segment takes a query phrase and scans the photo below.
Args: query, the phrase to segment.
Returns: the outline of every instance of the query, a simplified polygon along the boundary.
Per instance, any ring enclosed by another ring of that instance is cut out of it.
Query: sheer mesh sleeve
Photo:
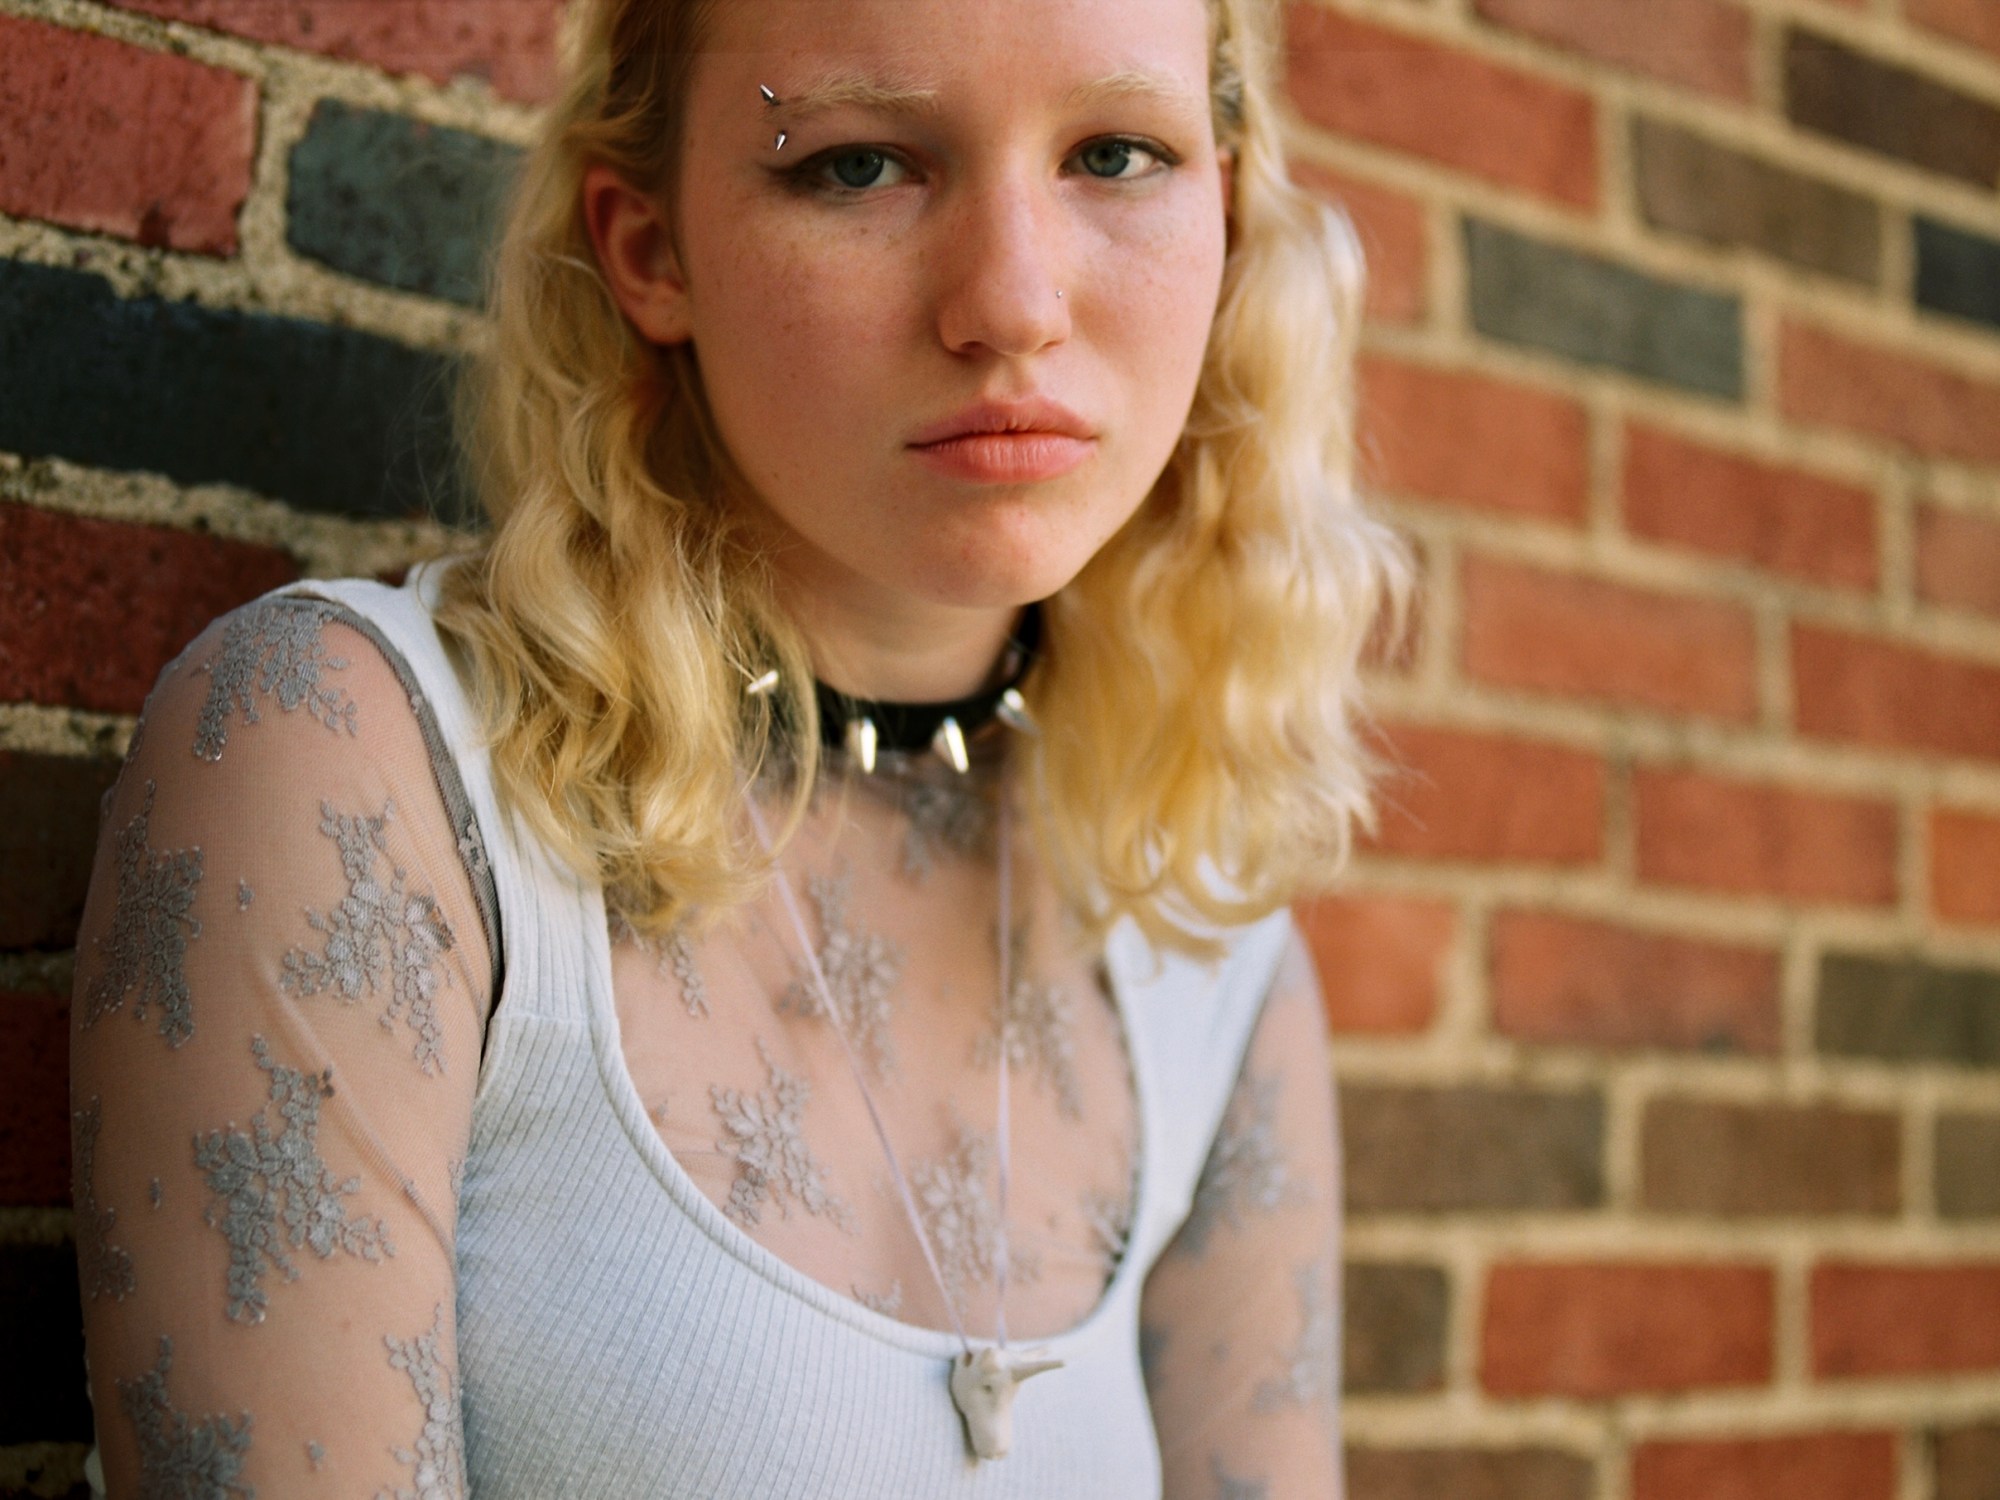
[[[1141,1309],[1146,1376],[1162,1446],[1167,1500],[1326,1500],[1343,1495],[1339,1458],[1340,1166],[1325,1024],[1312,964],[1295,933],[1254,1034],[1185,1223],[1149,1276]]]
[[[105,802],[96,866],[79,942],[71,1072],[77,1250],[101,1475],[110,1495],[459,1497],[465,1488],[454,1321],[454,1212],[478,1069],[491,966],[485,920],[425,738],[422,702],[369,637],[330,603],[280,598],[250,605],[213,625],[156,684],[122,777]]]

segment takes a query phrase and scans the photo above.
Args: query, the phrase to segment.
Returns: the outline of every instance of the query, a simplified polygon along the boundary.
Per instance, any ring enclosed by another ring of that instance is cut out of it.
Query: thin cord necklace
[[[950,1395],[964,1422],[968,1443],[976,1459],[998,1459],[1008,1453],[1013,1437],[1013,1400],[1022,1380],[1062,1366],[1042,1350],[1008,1351],[1004,1303],[1009,1271],[1007,1206],[1010,1163],[1009,1071],[1007,1046],[999,1048],[997,1120],[998,1144],[999,1245],[996,1260],[997,1299],[994,1343],[975,1349],[941,1271],[938,1258],[861,1067],[859,1058],[805,925],[802,909],[788,876],[776,862],[766,821],[752,794],[745,797],[752,825],[773,869],[781,902],[807,966],[822,1012],[834,1030],[888,1162],[893,1182],[962,1349],[953,1361],[949,1379]],[[1002,780],[996,819],[999,939],[998,943],[1000,1014],[1003,1031],[1011,1008],[1011,820],[1006,784]]]

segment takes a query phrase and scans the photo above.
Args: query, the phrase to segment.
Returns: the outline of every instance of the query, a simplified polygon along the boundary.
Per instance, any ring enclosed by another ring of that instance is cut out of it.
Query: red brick
[[[1502,911],[1495,914],[1490,933],[1491,999],[1495,1030],[1529,1041],[1626,1048],[1645,1047],[1771,1054],[1777,1052],[1780,1028],[1777,954],[1761,949],[1697,941],[1548,913]]]
[[[1952,370],[1913,355],[1851,340],[1830,331],[1787,319],[1780,333],[1778,396],[1781,413],[1792,420],[1827,424],[1889,441],[1924,455],[2000,464],[2000,379]]]
[[[1504,186],[1581,208],[1593,208],[1598,200],[1595,107],[1588,94],[1405,32],[1371,24],[1311,3],[1287,7],[1287,88],[1301,115],[1316,126],[1414,154]]]
[[[68,1107],[69,1003],[61,995],[0,993],[0,1205],[59,1207],[70,1203],[70,1136]]]
[[[1756,1438],[1665,1440],[1639,1443],[1633,1450],[1631,1500],[1896,1500],[1899,1435],[1892,1431],[1871,1432],[1829,1432]]]
[[[2000,1370],[2000,1261],[1919,1266],[1829,1262],[1815,1266],[1810,1283],[1810,1318],[1813,1373],[1821,1377],[1915,1375],[1952,1372]]]
[[[1424,207],[1417,198],[1324,166],[1294,161],[1290,173],[1299,185],[1346,210],[1354,224],[1367,262],[1365,317],[1377,323],[1407,324],[1421,321],[1427,308],[1429,241]]]
[[[1658,1263],[1501,1263],[1488,1276],[1481,1344],[1481,1385],[1497,1396],[1566,1395],[1596,1399],[1632,1392],[1764,1384],[1772,1377],[1774,1274],[1763,1266]]]
[[[1810,901],[1892,904],[1897,898],[1898,813],[1894,805],[1879,800],[1812,793],[1684,771],[1638,769],[1635,774],[1638,873],[1643,880],[1743,893],[1776,895]]]
[[[1368,355],[1361,362],[1359,378],[1362,406],[1358,427],[1365,436],[1361,470],[1365,487],[1578,526],[1583,522],[1588,501],[1588,421],[1582,406],[1572,398],[1481,375],[1431,368],[1380,355]]]
[[[1984,759],[2000,759],[2000,666],[1977,663],[1830,628],[1795,623],[1792,630],[1795,724],[1802,733],[1884,747]]]
[[[1737,101],[1750,101],[1750,17],[1741,9],[1718,0],[1650,0],[1640,23],[1628,9],[1599,0],[1475,0],[1476,12],[1485,19],[1615,66],[1656,77],[1677,85]]]
[[[1902,8],[1904,19],[1910,23],[2000,56],[2000,9],[1990,0],[1903,0]]]
[[[1917,512],[1916,586],[1920,597],[1933,604],[2000,616],[2000,520],[1924,504]]]
[[[2000,925],[2000,816],[1942,807],[1932,810],[1929,831],[1930,856],[1929,871],[1932,911],[1946,921]]]
[[[1874,496],[1866,487],[1832,481],[1790,467],[1761,462],[1711,449],[1650,425],[1634,422],[1627,425],[1622,486],[1624,522],[1633,535],[1742,561],[1807,581],[1872,589],[1879,578]]]
[[[155,527],[66,515],[17,504],[0,504],[0,696],[0,702],[22,700],[108,712],[136,712],[162,666],[219,614],[297,576],[294,560],[276,549]]]
[[[555,40],[563,0],[308,0],[111,0],[122,7],[241,36],[445,82],[461,74],[483,77],[504,97],[533,100],[544,98],[554,85]]]
[[[230,256],[238,247],[236,216],[250,189],[256,138],[258,88],[239,74],[66,27],[0,16],[0,211],[177,250]]]
[[[1604,794],[1604,766],[1596,755],[1498,734],[1398,725],[1389,727],[1385,753],[1399,764],[1381,787],[1381,830],[1369,843],[1384,853],[1419,857],[1577,864],[1596,862],[1601,856]]]
[[[1468,554],[1461,565],[1463,663],[1467,675],[1492,684],[1742,722],[1756,713],[1756,635],[1751,612],[1738,605],[1637,589],[1607,581]]]
[[[1450,903],[1409,897],[1348,895],[1305,901],[1297,910],[1297,917],[1318,969],[1329,1022],[1336,1032],[1387,1034],[1421,1032],[1429,1026],[1437,1010],[1440,970],[1456,930],[1456,910]]]

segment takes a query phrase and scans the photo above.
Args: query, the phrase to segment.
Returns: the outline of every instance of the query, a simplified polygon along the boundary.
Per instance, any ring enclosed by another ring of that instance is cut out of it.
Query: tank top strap
[[[1291,928],[1290,912],[1281,910],[1257,922],[1219,935],[1226,946],[1219,957],[1207,961],[1153,945],[1129,918],[1114,926],[1106,943],[1106,967],[1124,1002],[1135,1066],[1147,1085],[1141,1100],[1147,1170],[1154,1178],[1143,1198],[1141,1221],[1133,1226],[1133,1251],[1151,1262],[1186,1217],[1212,1141],[1224,1115],[1253,1032],[1280,965]]]
[[[489,1061],[494,1027],[505,1017],[530,1015],[587,1025],[593,927],[602,928],[602,904],[597,885],[572,871],[514,809],[503,807],[498,796],[481,716],[433,618],[447,558],[417,565],[400,588],[365,579],[302,580],[275,592],[279,595],[321,599],[343,608],[384,653],[412,693],[412,708],[422,726],[475,891],[490,880],[493,925],[497,928],[496,1002],[489,1028]]]

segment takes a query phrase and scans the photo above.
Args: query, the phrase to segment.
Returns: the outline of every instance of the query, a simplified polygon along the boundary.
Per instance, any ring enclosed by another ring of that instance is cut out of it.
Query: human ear
[[[687,292],[664,208],[650,195],[640,192],[607,165],[588,168],[583,179],[582,208],[597,260],[611,295],[637,332],[650,342],[663,345],[683,342],[692,336]]]

